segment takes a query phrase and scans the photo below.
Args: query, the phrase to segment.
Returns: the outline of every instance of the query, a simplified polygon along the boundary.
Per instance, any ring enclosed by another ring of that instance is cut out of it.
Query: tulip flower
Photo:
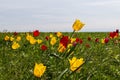
[[[109,38],[104,38],[106,39],[101,39],[101,43],[108,43],[109,42]]]
[[[116,29],[116,33],[119,33],[119,29]]]
[[[19,36],[17,36],[16,40],[19,41],[21,40],[21,37]]]
[[[30,37],[30,44],[34,44],[38,41],[32,37],[31,39]]]
[[[104,41],[106,43],[110,42],[109,41],[109,38],[105,38]]]
[[[80,41],[79,38],[76,38],[76,42],[78,43]]]
[[[88,37],[88,41],[91,41],[91,37]]]
[[[10,41],[13,41],[15,39],[12,37],[10,37]]]
[[[52,38],[53,36],[51,33],[49,37]]]
[[[33,30],[33,36],[35,37],[39,36],[40,33],[39,30],[35,30],[34,32]]]
[[[33,38],[31,35],[27,34],[26,38],[29,42],[31,38]]]
[[[49,36],[47,36],[44,38],[48,41],[49,40]]]
[[[60,40],[60,44],[61,44],[66,48],[69,42],[69,40],[68,36],[63,36]]]
[[[117,38],[118,36],[118,32],[110,32],[109,35],[110,38]]]
[[[99,42],[99,38],[97,38],[96,37],[95,42]]]
[[[50,43],[52,46],[55,45],[56,41],[57,43],[56,37],[52,37]]]
[[[14,37],[15,36],[19,34],[16,32],[13,33]]]
[[[68,44],[67,48],[69,48],[73,46],[73,44],[69,43],[71,44]]]
[[[70,68],[71,71],[77,71],[75,70],[79,71],[81,68],[81,67],[83,64],[84,63],[83,58],[78,59],[75,57],[73,57],[71,61],[69,58]]]
[[[72,38],[70,39],[72,44],[74,42],[76,41],[76,38]]]
[[[79,31],[85,24],[81,22],[81,21],[77,19],[74,23],[72,27],[74,31]]]
[[[66,49],[65,45],[64,47],[63,44],[59,44],[58,51],[59,52],[61,53],[65,51]]]
[[[39,44],[43,43],[42,42],[42,40],[38,39],[37,42]]]
[[[11,38],[9,36],[5,36],[4,40],[7,41]]]
[[[46,66],[45,66],[41,63],[39,64],[35,63],[34,70],[34,75],[37,77],[41,77],[44,73],[46,70]]]
[[[47,46],[43,44],[41,47],[42,52],[43,51],[47,50]]]
[[[83,40],[81,39],[79,39],[80,44],[84,43],[83,42]]]
[[[14,42],[13,41],[12,48],[12,49],[16,49],[20,47],[20,45],[18,43]]]
[[[79,38],[76,38],[76,42],[82,44],[83,40]]]
[[[101,43],[105,44],[103,43],[105,43],[103,38],[102,40],[101,38]]]
[[[61,37],[62,35],[62,33],[61,32],[57,32],[57,37]]]

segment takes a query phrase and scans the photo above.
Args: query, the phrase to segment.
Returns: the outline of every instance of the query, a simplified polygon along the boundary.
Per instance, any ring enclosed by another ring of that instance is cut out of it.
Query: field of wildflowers
[[[120,80],[120,39],[119,30],[117,29],[116,31],[110,32],[103,32],[105,33],[99,32],[77,32],[86,24],[83,24],[80,20],[76,20],[73,24],[72,29],[73,27],[73,32],[71,33],[51,32],[45,33],[41,32],[38,30],[31,32],[18,33],[18,32],[11,33],[7,32],[3,33],[0,33],[0,80]]]

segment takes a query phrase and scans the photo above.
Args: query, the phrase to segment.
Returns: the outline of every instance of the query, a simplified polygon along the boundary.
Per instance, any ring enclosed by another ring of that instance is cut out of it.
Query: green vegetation
[[[110,37],[108,43],[103,43],[102,44],[101,39],[109,38],[109,33],[95,32],[75,32],[74,34],[70,33],[61,33],[65,36],[71,36],[72,34],[72,38],[78,38],[82,40],[82,42],[81,43],[77,43],[76,45],[66,49],[64,52],[60,53],[58,50],[59,45],[61,37],[57,37],[55,33],[44,33],[40,33],[40,35],[33,38],[42,40],[43,41],[39,44],[35,43],[36,44],[31,44],[26,38],[27,33],[19,33],[15,35],[14,33],[0,33],[0,80],[59,80],[57,79],[64,80],[120,80],[120,35],[116,38],[110,39]],[[71,59],[74,57],[79,58],[83,58],[85,62],[84,63],[84,64],[80,66],[80,71],[72,71],[70,70],[70,66],[69,59]],[[46,70],[45,72],[40,78],[33,75],[35,63],[42,63],[46,66]],[[20,47],[16,49],[14,49],[11,47],[16,38],[16,36],[20,36],[21,40],[16,42],[18,42],[20,46]],[[49,41],[52,39],[46,40],[46,36],[50,36],[50,34],[51,34],[55,37],[56,37],[57,42],[52,46]],[[11,41],[10,40],[5,40],[6,35],[15,39]],[[43,44],[47,46],[47,50],[45,47],[46,50],[42,50],[41,47]],[[69,52],[66,50],[70,49],[70,51]],[[28,34],[32,35],[32,32]],[[98,38],[98,41],[96,41],[96,38]]]

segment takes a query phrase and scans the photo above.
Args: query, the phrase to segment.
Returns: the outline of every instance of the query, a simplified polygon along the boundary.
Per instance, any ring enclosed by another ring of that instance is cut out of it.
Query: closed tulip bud
[[[97,38],[96,37],[95,42],[99,42],[99,38]]]
[[[109,41],[109,38],[105,38],[104,41],[106,43],[110,42]]]
[[[119,33],[119,29],[116,29],[116,33]]]

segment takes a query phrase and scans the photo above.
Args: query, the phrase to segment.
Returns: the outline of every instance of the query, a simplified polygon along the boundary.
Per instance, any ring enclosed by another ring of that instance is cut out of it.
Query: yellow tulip
[[[67,47],[68,48],[67,52],[68,52],[72,49],[70,49],[73,45],[72,44],[68,44]],[[72,52],[73,52],[73,51],[72,50]]]
[[[73,57],[71,61],[69,58],[70,65],[70,69],[71,71],[75,71],[75,70],[79,71],[81,67],[82,64],[84,63],[83,58],[78,59],[75,57]],[[77,70],[77,69],[78,69],[79,70]]]
[[[45,67],[42,63],[39,64],[35,63],[34,70],[34,75],[37,77],[41,77],[44,73],[46,69],[46,65]]]
[[[17,36],[16,40],[19,41],[21,40],[21,37],[19,36]]]
[[[61,53],[65,51],[66,50],[65,46],[64,46],[61,44],[59,44],[58,51],[59,52]]]
[[[56,44],[54,43],[58,42],[56,41],[56,37],[52,37],[50,43],[52,46]]]
[[[76,41],[76,38],[71,38],[71,43],[72,43]]]
[[[12,37],[10,37],[10,41],[13,41],[15,39]]]
[[[49,37],[52,38],[53,36],[51,33]]]
[[[33,38],[31,35],[27,34],[26,39],[29,41],[31,41],[29,40]]]
[[[85,24],[80,21],[81,20],[76,20],[73,25],[72,27],[74,31],[79,31]]]
[[[43,43],[42,42],[42,40],[38,39],[37,42],[39,44]]]
[[[13,41],[12,48],[12,49],[16,49],[20,47],[20,45],[18,43],[14,42]]]
[[[62,35],[62,33],[61,32],[57,32],[57,37],[61,37]]]
[[[105,44],[103,43],[105,43],[103,38],[102,40],[101,38],[101,43]]]
[[[68,44],[67,46],[68,48],[72,47],[72,44]]]
[[[38,41],[32,37],[31,39],[30,37],[30,44],[34,44]]]
[[[30,43],[31,44],[35,44],[37,41],[34,37],[28,34],[27,34],[26,38]]]
[[[7,41],[11,38],[9,36],[5,36],[4,40]]]

